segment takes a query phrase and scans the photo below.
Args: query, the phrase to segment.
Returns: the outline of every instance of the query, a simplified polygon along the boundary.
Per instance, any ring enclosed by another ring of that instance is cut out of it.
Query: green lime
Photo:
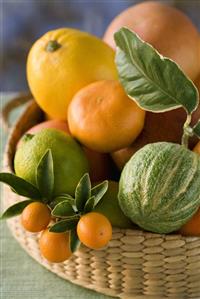
[[[77,184],[80,179],[84,173],[88,172],[89,169],[88,162],[82,149],[78,143],[69,135],[63,132],[53,129],[47,129],[43,129],[39,132],[34,135],[29,135],[27,139],[26,137],[23,142],[17,150],[15,155],[14,162],[14,166],[16,175],[26,180],[35,185],[36,185],[36,172],[37,166],[40,160],[47,150],[47,149],[51,149],[52,154],[54,163],[54,176],[55,180],[54,189],[54,197],[62,193],[68,193],[73,195]]]
[[[110,221],[112,225],[113,226],[121,228],[129,228],[133,227],[133,224],[131,220],[125,216],[120,207],[118,201],[118,193],[119,185],[117,182],[113,181],[109,181],[109,185],[108,190],[94,210],[101,213],[107,217]]]

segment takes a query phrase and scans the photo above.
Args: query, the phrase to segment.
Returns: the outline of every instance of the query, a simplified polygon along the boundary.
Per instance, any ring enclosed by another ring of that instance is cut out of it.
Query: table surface
[[[0,225],[0,298],[3,299],[58,299],[102,299],[111,298],[75,285],[67,281],[60,278],[43,267],[31,258],[20,246],[12,236],[5,222],[1,222]],[[0,170],[2,166],[3,150],[8,134],[3,129],[1,124],[0,131]],[[6,102],[12,98],[13,94],[9,93],[0,93],[0,110]],[[12,115],[12,121],[19,115],[21,109],[17,109]],[[0,197],[5,197],[1,190]]]

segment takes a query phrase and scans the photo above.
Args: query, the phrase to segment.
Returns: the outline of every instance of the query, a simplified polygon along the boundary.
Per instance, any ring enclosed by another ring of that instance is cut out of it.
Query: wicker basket
[[[8,225],[13,235],[25,250],[36,260],[41,264],[59,276],[81,286],[112,296],[135,299],[139,298],[154,299],[171,297],[179,299],[188,298],[200,299],[200,238],[196,237],[184,237],[180,235],[162,235],[149,233],[138,230],[131,230],[113,229],[113,236],[107,248],[97,251],[91,250],[83,246],[66,262],[58,264],[52,264],[43,259],[40,254],[38,247],[38,235],[29,233],[24,230],[20,224],[18,217],[8,220]],[[24,132],[33,125],[39,122],[42,117],[42,113],[34,101],[31,101],[25,111],[11,131],[5,151],[4,162],[4,167],[6,171],[12,171],[12,164],[16,143]],[[19,196],[10,191],[9,187],[4,187],[4,203],[6,207],[20,200]]]

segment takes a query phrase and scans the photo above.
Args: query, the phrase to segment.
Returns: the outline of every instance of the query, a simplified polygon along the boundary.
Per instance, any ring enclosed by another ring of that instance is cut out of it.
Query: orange
[[[83,144],[89,148],[99,152],[111,152],[120,149],[129,145],[133,142],[140,133],[144,125],[145,113],[133,100],[129,99],[121,85],[118,81],[110,80],[106,80],[93,83],[80,90],[74,97],[69,106],[68,113],[68,123],[71,134]]]
[[[166,1],[143,1],[140,3],[130,7],[115,17],[108,27],[103,38],[108,44],[114,48],[116,47],[114,40],[114,33],[122,27],[126,27],[137,33],[143,40],[149,43],[157,49],[161,54],[170,58],[180,65],[184,72],[193,80],[200,74],[199,35],[198,30],[187,16],[182,12],[171,6],[168,6],[161,3]]]
[[[63,262],[68,259],[71,255],[72,254],[69,245],[69,234],[68,232],[62,233],[57,233],[51,232],[47,229],[43,231],[40,237],[39,241],[39,245],[41,253],[46,259],[50,262],[56,263]]]
[[[26,206],[22,213],[21,218],[21,222],[23,226],[27,231],[34,232],[39,232],[45,229],[48,225],[51,219],[51,214],[50,210],[47,205],[44,204],[40,202],[33,202]]]
[[[193,151],[200,155],[200,141],[199,141],[194,148]]]
[[[29,53],[27,63],[27,77],[29,86],[32,93],[39,106],[51,117],[62,120],[67,120],[67,109],[70,102],[75,93],[83,87],[94,81],[106,79],[117,79],[117,72],[114,60],[114,51],[105,43],[100,39],[90,34],[77,30],[69,28],[62,28],[48,32],[37,40],[32,47]]]
[[[200,209],[198,209],[198,210],[193,216],[186,224],[181,227],[180,232],[182,234],[188,236],[200,236]]]
[[[181,227],[180,232],[181,234],[191,236],[200,236],[200,207],[198,210],[193,216],[186,224]],[[199,141],[195,147],[194,147],[193,151],[197,153],[198,154],[200,154],[200,143]]]
[[[77,233],[80,240],[84,245],[92,249],[99,249],[107,245],[110,240],[112,236],[112,227],[108,219],[102,214],[95,212],[91,212],[82,216],[79,221],[77,225]]]

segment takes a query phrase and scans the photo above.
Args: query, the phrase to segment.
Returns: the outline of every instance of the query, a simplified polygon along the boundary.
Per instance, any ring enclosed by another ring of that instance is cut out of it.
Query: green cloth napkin
[[[20,246],[12,236],[4,221],[0,222],[0,298],[3,299],[68,299],[105,299],[111,298],[75,285],[67,281],[60,278],[43,267],[31,258]],[[2,167],[3,151],[7,136],[1,125],[0,130],[0,168]],[[13,93],[0,93],[0,110],[6,102],[12,98]],[[19,110],[11,115],[13,120],[19,113],[21,109],[16,109]],[[5,198],[3,193],[1,190],[0,197]]]

